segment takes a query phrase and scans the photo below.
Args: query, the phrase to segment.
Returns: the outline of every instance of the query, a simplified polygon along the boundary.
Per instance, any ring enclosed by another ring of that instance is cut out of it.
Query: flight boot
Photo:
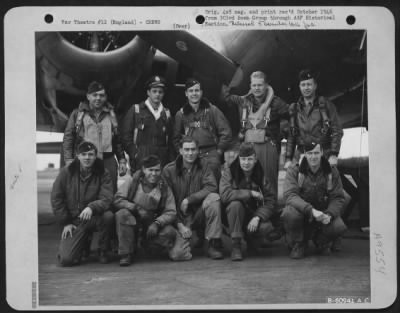
[[[222,251],[222,242],[220,238],[213,238],[215,239],[210,239],[209,242],[207,253],[208,257],[215,260],[224,258]]]
[[[99,255],[98,257],[99,263],[104,264],[105,264],[109,263],[109,259],[106,251],[101,250],[99,251]]]
[[[341,243],[342,241],[340,236],[336,238],[335,238],[332,243],[331,250],[333,252],[337,252],[341,251],[341,245],[342,247]]]
[[[119,265],[123,267],[131,265],[132,261],[132,258],[131,254],[125,254],[127,255],[122,255],[120,261]]]
[[[327,244],[320,244],[316,246],[317,252],[317,254],[324,256],[328,256],[331,255],[331,249],[329,245]]]
[[[234,261],[242,261],[243,259],[241,248],[241,238],[232,238],[232,243],[231,260]]]
[[[305,254],[305,251],[304,244],[299,242],[296,242],[292,248],[290,254],[290,258],[295,259],[300,259],[304,258]]]

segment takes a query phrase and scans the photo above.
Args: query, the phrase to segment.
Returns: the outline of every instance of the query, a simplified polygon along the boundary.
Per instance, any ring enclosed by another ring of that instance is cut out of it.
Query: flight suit
[[[306,112],[304,98],[300,97],[298,102],[290,105],[290,131],[287,143],[286,156],[286,161],[293,159],[298,162],[302,148],[305,144],[313,142],[321,144],[325,157],[328,158],[331,154],[338,156],[341,144],[341,139],[343,135],[342,126],[334,104],[326,98],[316,96],[313,102],[313,105],[309,112]]]
[[[307,160],[304,158],[300,165],[293,165],[288,168],[284,185],[284,192],[285,206],[281,215],[286,234],[286,240],[290,248],[296,243],[306,244],[311,238],[317,246],[328,245],[345,231],[346,227],[340,216],[341,211],[344,204],[344,195],[339,173],[336,167],[331,168],[327,160],[323,156],[321,159],[321,165],[317,172],[313,173],[308,166]],[[327,225],[315,221],[312,215],[312,208],[323,212],[331,216],[331,222]]]
[[[160,118],[156,119],[145,104],[143,101],[142,103],[132,106],[127,113],[124,119],[121,131],[122,135],[122,141],[126,152],[128,153],[132,172],[134,172],[141,167],[140,161],[145,157],[151,154],[155,154],[160,158],[162,167],[174,159],[174,153],[172,145],[172,120],[168,109],[163,108]]]
[[[125,161],[125,155],[122,147],[120,134],[119,133],[117,120],[111,104],[107,103],[103,108],[101,113],[97,119],[90,107],[87,101],[80,103],[79,107],[72,112],[65,129],[63,140],[63,147],[64,159],[66,162],[74,160],[76,148],[83,140],[91,142],[96,145],[98,152],[97,156],[104,161],[104,165],[111,177],[113,184],[113,191],[117,191],[118,169],[118,164],[115,157],[120,161]]]
[[[246,178],[239,164],[239,157],[228,167],[224,168],[220,183],[220,194],[222,203],[226,206],[225,210],[226,212],[230,234],[233,239],[246,237],[251,243],[256,248],[261,246],[268,241],[268,235],[273,229],[270,219],[275,212],[275,203],[274,194],[271,190],[271,186],[264,176],[261,165],[258,161],[254,167],[250,177]],[[258,229],[254,234],[247,233],[245,236],[245,230],[250,220],[256,216],[260,218]],[[252,190],[263,193],[263,201],[259,201],[253,198],[251,194]]]
[[[281,98],[274,96],[270,104],[270,112],[268,117],[258,123],[255,128],[265,130],[263,140],[258,142],[252,141],[251,137],[246,136],[246,132],[255,127],[251,123],[248,118],[251,112],[256,112],[260,106],[257,102],[254,96],[250,94],[246,96],[228,95],[225,97],[225,101],[228,107],[239,111],[240,119],[235,123],[240,123],[240,130],[237,137],[231,145],[233,147],[238,149],[239,145],[236,143],[243,140],[247,142],[253,142],[257,157],[260,162],[266,176],[271,185],[273,191],[277,196],[278,184],[279,160],[281,144],[281,137],[280,126],[281,120],[289,118],[288,104],[284,102]],[[243,119],[243,110],[246,110],[246,117]],[[239,127],[231,127],[236,129]]]
[[[189,103],[185,104],[182,109],[177,112],[175,117],[173,141],[176,151],[179,152],[180,145],[180,141],[184,135],[193,137],[199,143],[199,157],[204,165],[208,165],[213,172],[218,181],[220,177],[221,157],[228,146],[231,139],[231,130],[227,121],[224,115],[217,107],[213,105],[206,99],[202,98],[197,112],[195,112]]]
[[[78,226],[73,232],[72,236],[65,239],[61,239],[58,254],[58,261],[63,266],[69,266],[79,261],[83,251],[86,247],[89,236],[96,230],[100,232],[99,245],[99,250],[106,252],[109,248],[109,243],[114,224],[114,215],[109,209],[112,201],[113,191],[112,183],[108,171],[104,169],[103,162],[98,159],[94,163],[91,175],[85,178],[81,177],[79,169],[81,164],[77,158],[72,163],[62,169],[54,182],[51,194],[51,202],[54,214],[62,226],[70,224]],[[89,221],[80,221],[79,216],[85,207],[90,207],[94,213]]]

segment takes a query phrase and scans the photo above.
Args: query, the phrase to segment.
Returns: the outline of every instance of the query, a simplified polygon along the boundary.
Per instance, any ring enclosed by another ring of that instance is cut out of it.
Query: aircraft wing
[[[236,77],[241,71],[240,66],[211,47],[189,32],[183,31],[163,31],[155,32],[148,31],[140,33],[140,37],[179,63],[185,65],[198,75],[195,76],[204,79],[211,80],[218,84],[224,83],[229,85],[236,72]]]

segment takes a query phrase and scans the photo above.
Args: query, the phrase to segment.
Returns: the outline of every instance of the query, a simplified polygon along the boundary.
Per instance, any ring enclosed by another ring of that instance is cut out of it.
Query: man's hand
[[[320,222],[326,225],[330,223],[331,219],[331,216],[313,208],[312,211],[313,217],[317,220],[315,221]]]
[[[182,213],[185,215],[187,214],[188,204],[189,204],[187,198],[185,198],[182,202],[180,208]]]
[[[312,214],[316,221],[320,222],[324,219],[324,215],[326,215],[322,212],[313,208],[312,210]]]
[[[330,155],[328,159],[328,161],[331,166],[331,167],[336,166],[337,166],[338,160],[337,156],[335,155]]]
[[[64,226],[62,233],[61,239],[65,239],[68,237],[68,233],[69,234],[71,238],[72,236],[73,231],[76,229],[76,226],[72,224],[67,224],[69,225]]]
[[[324,214],[324,217],[322,221],[322,224],[327,225],[331,222],[332,217],[330,215],[326,214]]]
[[[256,216],[254,217],[250,220],[250,221],[248,225],[248,232],[252,233],[256,231],[257,231],[259,225],[260,219],[260,217]]]
[[[148,228],[147,233],[147,239],[150,240],[154,238],[157,234],[159,229],[159,225],[157,223],[153,222]]]
[[[262,201],[264,198],[262,194],[263,193],[261,193],[257,191],[252,190],[251,192],[251,196],[257,199],[258,200]]]
[[[290,160],[286,161],[284,165],[284,169],[286,170],[291,166],[292,162],[293,161]]]
[[[93,212],[91,208],[89,207],[87,207],[80,213],[79,218],[79,219],[83,221],[90,220],[93,214]]]
[[[127,168],[126,161],[124,160],[120,160],[119,165],[119,174],[120,176],[124,176],[127,172]]]
[[[177,226],[178,230],[184,239],[188,239],[191,238],[192,234],[192,232],[190,228],[185,226],[183,223],[178,223]]]

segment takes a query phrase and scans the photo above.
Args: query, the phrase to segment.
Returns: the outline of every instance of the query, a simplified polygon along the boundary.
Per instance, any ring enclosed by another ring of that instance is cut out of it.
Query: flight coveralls
[[[115,215],[117,232],[119,241],[119,247],[118,251],[119,255],[126,255],[135,253],[137,240],[142,236],[142,247],[166,250],[168,253],[172,252],[178,231],[172,226],[176,219],[176,210],[174,197],[166,182],[162,179],[154,186],[146,185],[142,171],[138,170],[121,185],[114,197],[113,206],[117,211]],[[156,236],[149,241],[145,238],[148,227],[154,222],[159,225],[159,230]]]
[[[87,248],[87,244],[90,234],[96,230],[100,232],[99,245],[99,250],[106,252],[109,248],[110,237],[114,226],[114,215],[109,209],[112,201],[113,193],[113,188],[111,178],[107,170],[104,168],[103,161],[97,159],[93,165],[92,172],[88,177],[82,177],[80,173],[80,163],[77,158],[70,164],[62,168],[53,185],[51,196],[51,202],[54,214],[61,225],[64,226],[72,224],[78,227],[73,231],[72,237],[61,239],[57,257],[61,266],[70,266],[79,261],[83,252]],[[86,207],[90,207],[94,213],[89,221],[80,221],[79,215]]]
[[[221,159],[231,140],[231,130],[225,117],[221,111],[215,106],[210,103],[206,98],[202,98],[197,112],[196,113],[188,102],[176,113],[174,125],[174,135],[173,142],[176,151],[179,152],[180,142],[183,136],[186,135],[196,139],[199,144],[199,157],[203,164],[207,164],[214,173],[218,181],[220,177]]]
[[[327,159],[331,155],[338,156],[341,144],[341,139],[343,135],[343,129],[337,112],[335,106],[331,101],[324,97],[316,96],[309,112],[306,112],[304,98],[300,97],[297,103],[291,104],[289,109],[290,113],[290,128],[286,152],[286,162],[293,159],[298,162],[301,152],[303,146],[312,142],[319,143],[323,149],[324,155]]]
[[[260,162],[266,177],[270,183],[273,191],[277,196],[278,184],[279,162],[281,143],[281,137],[280,124],[283,119],[289,120],[289,105],[280,98],[276,96],[273,97],[266,114],[263,119],[254,126],[249,119],[250,113],[257,111],[260,106],[253,95],[251,94],[246,96],[230,95],[224,97],[228,107],[239,110],[240,120],[236,122],[241,124],[237,139],[236,137],[231,144],[231,148],[238,150],[240,141],[253,142],[257,157]],[[265,130],[261,140],[256,140],[246,134],[255,129],[260,130]]]
[[[215,239],[220,239],[222,235],[221,210],[220,198],[216,181],[214,174],[208,166],[197,159],[195,163],[190,171],[183,166],[183,160],[181,155],[175,161],[168,164],[163,170],[163,176],[171,188],[175,198],[177,206],[177,211],[178,221],[191,229],[196,231],[199,238],[203,236],[208,240]],[[180,206],[185,197],[189,204],[186,216],[181,210]]]
[[[284,198],[286,204],[281,215],[286,234],[286,241],[291,248],[297,243],[306,245],[309,239],[313,239],[318,248],[320,246],[328,245],[345,231],[346,227],[340,215],[344,202],[344,195],[339,173],[336,167],[331,168],[325,157],[321,157],[321,167],[314,174],[310,169],[307,161],[304,157],[300,165],[293,165],[288,168],[284,185]],[[323,212],[331,216],[331,220],[329,224],[325,225],[314,220],[312,213],[312,208]]]
[[[141,160],[152,153],[156,155],[160,158],[162,167],[174,159],[174,153],[172,143],[172,133],[173,127],[169,109],[163,107],[159,118],[157,120],[154,115],[150,111],[144,102],[132,106],[128,111],[124,119],[121,131],[123,144],[125,151],[129,154],[130,165],[132,173],[141,168]]]
[[[222,203],[227,206],[225,208],[230,234],[232,239],[245,237],[250,241],[253,247],[258,248],[268,241],[268,235],[273,229],[270,219],[275,212],[275,196],[268,181],[264,176],[261,165],[258,160],[254,167],[251,175],[248,179],[240,167],[239,158],[236,158],[229,167],[223,168],[220,184],[220,194]],[[254,234],[247,233],[245,236],[245,230],[251,219],[256,216],[260,218],[258,229]],[[262,193],[264,197],[263,201],[256,200],[251,194],[252,190]]]
[[[81,141],[85,140],[93,143],[97,148],[98,152],[96,156],[104,161],[104,165],[111,177],[113,184],[113,191],[117,191],[118,169],[118,164],[114,157],[117,157],[118,161],[125,162],[125,155],[122,147],[120,134],[119,133],[117,120],[112,106],[109,102],[105,104],[98,118],[95,117],[94,111],[89,108],[89,103],[85,101],[80,103],[79,107],[72,112],[67,124],[64,134],[63,141],[63,150],[65,162],[72,161],[76,155],[76,149]]]

